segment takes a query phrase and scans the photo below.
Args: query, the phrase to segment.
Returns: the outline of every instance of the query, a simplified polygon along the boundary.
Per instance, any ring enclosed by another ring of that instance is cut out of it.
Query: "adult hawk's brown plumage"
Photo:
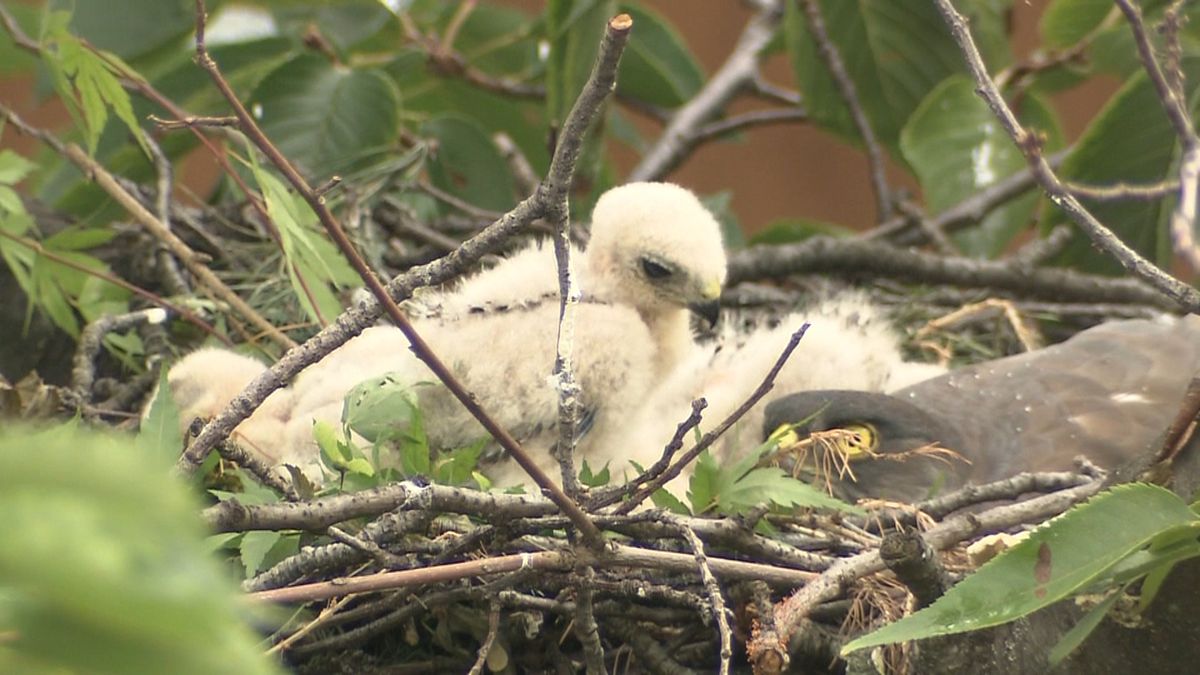
[[[963,368],[886,395],[851,391],[803,391],[775,401],[765,409],[764,434],[770,434],[784,424],[799,424],[798,434],[842,428],[860,429],[866,448],[851,449],[848,473],[830,476],[836,493],[846,498],[871,497],[915,502],[935,491],[1001,479],[1025,471],[1068,470],[1080,454],[1104,468],[1114,468],[1149,450],[1176,417],[1189,382],[1200,370],[1200,317],[1115,321],[1086,330],[1059,345]],[[926,454],[910,452],[934,442],[961,455],[962,461],[940,453]]]

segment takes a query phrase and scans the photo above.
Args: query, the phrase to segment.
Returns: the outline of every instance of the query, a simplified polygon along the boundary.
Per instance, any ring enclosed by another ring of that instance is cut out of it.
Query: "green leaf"
[[[1124,182],[1132,184],[1155,184],[1173,173],[1177,161],[1177,137],[1145,72],[1139,72],[1127,81],[1094,118],[1061,166],[1059,173],[1062,178],[1090,184],[1109,185]],[[1122,200],[1096,203],[1084,201],[1084,205],[1125,243],[1160,266],[1168,265],[1171,259],[1170,244],[1165,221],[1170,209],[1169,200]],[[1111,274],[1124,274],[1123,268],[1108,255],[1097,250],[1086,236],[1078,233],[1055,260],[1057,264],[1067,265],[1083,271]],[[1195,84],[1200,73],[1200,59],[1185,59],[1184,68],[1189,95],[1189,108],[1196,110]],[[1041,219],[1044,232],[1069,219],[1058,208],[1050,207]]]
[[[75,251],[91,249],[111,241],[118,234],[111,228],[89,228],[73,227],[61,231],[43,240],[43,247],[57,251]],[[95,264],[102,267],[100,261],[96,260]]]
[[[688,496],[692,512],[698,514],[705,513],[716,506],[719,494],[720,472],[715,460],[707,450],[699,455],[694,465],[693,473],[689,483]]]
[[[490,138],[474,121],[457,115],[434,118],[421,126],[421,135],[436,142],[427,167],[431,180],[436,187],[460,197],[475,206],[496,211],[505,211],[513,206],[515,188],[507,164]]]
[[[579,473],[579,478],[581,483],[590,488],[595,488],[607,485],[611,480],[609,465],[607,462],[600,472],[594,474],[586,459],[584,459]]]
[[[352,459],[345,465],[347,471],[365,477],[373,477],[375,474],[375,468],[363,457],[357,457]]]
[[[344,52],[356,44],[378,33],[392,21],[392,14],[384,3],[374,0],[339,0],[335,2],[297,2],[282,6],[276,3],[272,13],[283,34],[301,35],[312,26],[319,26],[321,35],[339,49]]]
[[[72,2],[73,11],[70,23],[71,31],[100,48],[130,59],[154,50],[170,42],[179,40],[191,32],[195,23],[195,4],[186,0],[122,0],[119,7],[103,2]]]
[[[1024,156],[1011,140],[984,101],[976,95],[974,81],[958,75],[948,78],[930,93],[910,118],[900,135],[900,147],[904,156],[917,175],[931,212],[938,213],[1026,167]],[[1030,225],[1038,195],[1032,192],[989,212],[980,224],[955,235],[956,242],[968,254],[993,258],[1006,250],[1016,235]],[[1051,111],[1033,94],[1024,97],[1021,104],[1022,115],[1034,121],[1028,125],[1048,134],[1047,152],[1052,151],[1060,144],[1060,136]]]
[[[405,382],[401,376],[389,373],[363,381],[347,392],[343,412],[343,420],[348,427],[370,442],[376,443],[408,434],[420,418],[414,386]]]
[[[348,462],[352,459],[352,455],[347,451],[347,446],[339,441],[336,428],[328,422],[323,420],[314,420],[313,427],[313,436],[318,445],[323,460],[332,468],[339,470],[344,470]]]
[[[37,59],[28,52],[17,46],[6,31],[0,31],[0,75],[5,77],[30,73],[36,67]],[[7,10],[14,18],[17,24],[27,35],[36,33],[42,8],[33,4],[19,3],[6,3]],[[0,121],[0,133],[5,125]]]
[[[124,65],[116,55],[105,52],[94,53],[66,30],[63,12],[50,12],[46,25],[47,48],[42,51],[43,59],[51,72],[56,89],[84,134],[89,154],[95,153],[98,142],[108,120],[108,112],[110,108],[136,139],[144,152],[149,155],[143,132],[133,112],[132,102],[118,80],[116,67]]]
[[[357,275],[335,247],[315,229],[316,216],[308,205],[297,195],[287,190],[281,181],[258,164],[255,153],[250,151],[252,172],[266,202],[268,212],[278,229],[287,261],[287,271],[297,297],[308,316],[323,326],[340,313],[341,305],[329,285],[349,285],[359,280]]]
[[[894,147],[903,124],[929,92],[949,75],[965,72],[962,58],[939,13],[929,0],[862,0],[855,2],[820,0],[821,9],[828,34],[838,50],[876,135],[886,144]],[[803,12],[795,2],[785,2],[785,43],[812,121],[848,138],[857,139],[857,133],[847,107],[812,38]],[[990,70],[999,70],[1010,60],[1003,37],[1005,13],[1001,4],[986,0],[956,4],[970,17],[972,32],[983,37],[982,44]]]
[[[24,205],[18,192],[7,185],[0,184],[0,216],[5,216],[11,214],[24,214],[25,210]]]
[[[611,0],[549,0],[546,12],[546,23],[550,48],[546,66],[547,113],[552,125],[557,127],[562,124],[589,76],[608,20],[616,14],[616,3]]]
[[[690,516],[691,512],[683,501],[673,495],[663,487],[651,494],[650,498],[653,504],[658,508],[662,508],[674,513]]]
[[[320,182],[335,174],[346,173],[365,166],[371,161],[388,153],[399,132],[400,95],[390,79],[377,69],[358,69],[332,64],[321,54],[305,53],[292,59],[271,72],[257,87],[251,99],[263,130],[284,154],[301,168],[313,182]]]
[[[262,563],[269,551],[274,547],[281,537],[281,532],[269,530],[257,530],[245,532],[240,547],[240,555],[247,578],[254,576],[262,569]]]
[[[183,450],[183,439],[180,429],[180,413],[167,384],[167,369],[163,368],[160,373],[159,382],[149,409],[141,424],[137,439],[139,452],[143,454],[164,457],[174,462]]]
[[[38,166],[35,163],[9,149],[0,150],[0,184],[13,185],[21,181]]]
[[[162,672],[165,663],[177,673],[278,673],[257,645],[258,639],[245,624],[249,613],[234,582],[209,554],[203,527],[197,515],[201,505],[189,488],[169,477],[171,464],[165,456],[130,452],[130,437],[99,433],[68,425],[37,431],[7,424],[0,432],[0,512],[4,513],[5,537],[15,545],[0,546],[0,576],[5,582],[0,603],[6,630],[20,638],[6,641],[3,651],[35,664],[40,672],[84,672],[139,673]]]
[[[1054,0],[1046,8],[1039,22],[1039,30],[1046,47],[1060,49],[1069,47],[1086,38],[1099,28],[1109,14],[1119,12],[1110,0]],[[1124,31],[1128,32],[1128,26],[1123,26]]]
[[[479,458],[487,444],[486,439],[469,446],[442,453],[438,457],[434,471],[436,482],[451,485],[464,485],[471,481],[477,467]]]
[[[1200,520],[1182,499],[1163,488],[1147,484],[1127,484],[1108,490],[1039,527],[1031,536],[983,566],[928,607],[844,646],[842,654],[872,646],[968,631],[998,625],[1026,615],[1082,589],[1119,561],[1149,544],[1158,534],[1182,526],[1200,527]]]
[[[698,92],[704,81],[704,73],[683,40],[675,29],[665,18],[641,4],[621,3],[621,9],[633,18],[633,29],[620,63],[617,81],[618,91],[624,95],[655,105],[671,108],[676,107],[689,100]]]

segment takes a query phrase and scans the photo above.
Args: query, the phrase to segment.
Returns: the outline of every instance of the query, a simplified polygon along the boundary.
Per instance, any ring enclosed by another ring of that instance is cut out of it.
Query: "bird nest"
[[[228,533],[228,552],[249,568],[248,555],[257,555],[257,568],[243,586],[253,596],[295,608],[270,634],[275,649],[300,672],[466,672],[473,667],[495,672],[575,671],[596,657],[617,672],[712,672],[731,660],[771,670],[763,644],[813,672],[837,672],[846,665],[837,652],[847,637],[907,613],[929,589],[921,587],[921,578],[955,577],[971,569],[964,547],[983,535],[1046,519],[1096,491],[1099,484],[1094,474],[1025,474],[996,483],[962,490],[914,505],[865,503],[861,516],[823,509],[783,508],[765,503],[736,514],[694,518],[656,509],[617,514],[618,507],[589,508],[612,495],[599,488],[578,498],[604,538],[589,545],[553,502],[535,495],[490,493],[414,480],[306,500],[252,505],[233,495],[204,511],[204,518],[214,531]],[[938,554],[885,561],[879,554],[891,538],[917,532]],[[878,656],[901,669],[906,651],[892,647]],[[263,534],[272,544],[264,554]]]

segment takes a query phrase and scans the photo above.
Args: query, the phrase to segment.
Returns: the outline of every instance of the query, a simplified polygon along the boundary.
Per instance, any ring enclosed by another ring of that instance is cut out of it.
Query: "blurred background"
[[[874,206],[864,153],[828,133],[807,124],[793,123],[752,128],[737,139],[707,143],[696,150],[668,178],[707,195],[729,189],[733,200],[731,206],[749,237],[777,219],[802,216],[864,229],[873,225]],[[750,3],[733,0],[646,0],[641,4],[662,14],[677,30],[709,77],[730,52],[754,10]],[[1120,82],[1100,72],[1076,86],[1048,96],[1057,110],[1067,142],[1074,141]],[[0,100],[43,127],[60,128],[70,122],[65,110],[57,102],[43,103],[40,96],[51,94],[48,86],[27,75],[10,76],[0,64]],[[1038,43],[1038,22],[1050,0],[1025,0],[1011,4],[1012,48],[1017,62],[1026,59]],[[203,150],[195,151],[180,176],[201,195],[216,181],[217,169]],[[768,58],[763,72],[771,82],[794,89],[794,75],[782,51]],[[613,145],[613,158],[622,175],[636,164],[636,153],[626,145]],[[533,13],[541,12],[545,3],[539,0],[483,0]],[[919,193],[914,178],[893,164],[890,171],[891,184]],[[0,147],[14,147],[23,154],[32,153],[35,143],[8,132],[0,141]],[[652,139],[661,127],[657,122],[627,110],[642,133]],[[77,5],[102,2],[107,11],[120,16],[122,0],[77,0]],[[736,113],[753,109],[758,103],[740,101],[732,109]],[[19,3],[40,6],[42,2],[23,1]]]

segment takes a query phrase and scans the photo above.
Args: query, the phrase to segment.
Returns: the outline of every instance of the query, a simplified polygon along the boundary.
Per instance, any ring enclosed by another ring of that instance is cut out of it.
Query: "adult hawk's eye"
[[[649,258],[642,258],[641,263],[644,273],[651,279],[664,279],[672,274],[671,270],[667,267]]]

